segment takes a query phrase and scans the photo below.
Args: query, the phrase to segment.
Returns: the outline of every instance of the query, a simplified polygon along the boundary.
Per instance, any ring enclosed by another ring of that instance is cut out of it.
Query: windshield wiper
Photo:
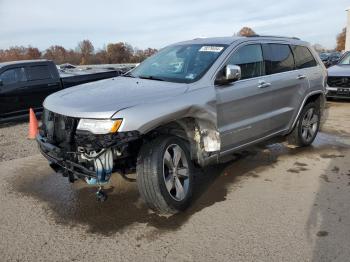
[[[147,79],[161,81],[166,81],[164,79],[153,76],[139,76],[139,78],[143,79]]]
[[[137,78],[130,73],[132,72],[128,72],[126,73],[121,75],[121,76],[126,77]]]

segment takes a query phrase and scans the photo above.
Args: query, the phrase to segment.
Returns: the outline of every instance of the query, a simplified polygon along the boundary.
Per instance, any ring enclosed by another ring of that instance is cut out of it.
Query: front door
[[[224,151],[241,146],[257,139],[271,134],[270,118],[271,116],[271,105],[270,76],[266,76],[261,44],[248,44],[235,51],[225,64],[239,65],[241,68],[241,80],[226,85],[216,86],[217,102],[217,118],[219,131],[221,139],[221,151]]]
[[[25,110],[27,110],[24,106],[24,100],[22,94],[25,89],[27,85],[25,72],[23,67],[15,68],[8,69],[4,71],[0,74],[0,117],[5,118],[19,115],[23,114]]]

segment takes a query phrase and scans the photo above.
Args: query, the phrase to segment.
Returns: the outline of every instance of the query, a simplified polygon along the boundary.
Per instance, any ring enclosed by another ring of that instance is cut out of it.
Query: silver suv
[[[140,194],[149,207],[161,213],[174,213],[185,208],[189,205],[194,185],[194,169],[218,162],[222,157],[257,143],[277,137],[286,137],[290,143],[299,146],[308,146],[313,142],[319,129],[321,114],[325,99],[326,71],[318,56],[308,43],[295,38],[255,36],[251,37],[235,37],[203,38],[174,44],[164,48],[123,76],[82,85],[55,93],[45,100],[41,127],[37,140],[41,151],[55,171],[67,176],[71,182],[81,179],[98,187],[97,196],[102,201],[106,196],[101,188],[115,171],[128,179],[128,174],[136,172],[136,179]]]

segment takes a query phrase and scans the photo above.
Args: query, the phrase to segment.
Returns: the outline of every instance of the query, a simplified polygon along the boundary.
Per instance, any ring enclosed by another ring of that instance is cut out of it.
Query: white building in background
[[[350,8],[349,8],[345,11],[347,11],[347,19],[346,34],[345,47],[345,51],[350,51]]]

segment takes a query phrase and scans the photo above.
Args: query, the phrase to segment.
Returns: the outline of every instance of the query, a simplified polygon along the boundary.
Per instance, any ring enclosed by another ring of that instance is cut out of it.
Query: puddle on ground
[[[96,188],[88,186],[82,182],[70,184],[67,179],[58,174],[54,174],[49,168],[44,168],[38,173],[38,163],[29,163],[25,167],[16,169],[17,175],[12,178],[9,184],[14,193],[29,196],[44,202],[48,215],[53,218],[56,223],[74,227],[80,225],[87,226],[88,232],[105,235],[109,235],[126,230],[130,226],[140,222],[156,228],[156,234],[179,229],[192,215],[218,202],[225,201],[229,190],[234,189],[238,182],[243,182],[251,177],[259,180],[259,172],[269,168],[273,168],[280,157],[286,155],[300,155],[313,158],[322,154],[331,147],[335,148],[338,153],[349,146],[341,143],[330,143],[331,139],[328,134],[326,140],[321,133],[313,146],[306,148],[289,148],[281,144],[276,144],[258,147],[245,151],[241,154],[235,155],[235,160],[228,163],[206,168],[203,172],[197,172],[195,179],[194,201],[189,209],[182,213],[168,217],[160,216],[150,211],[140,199],[136,184],[124,181],[119,176],[115,175],[111,184],[107,189],[108,195],[108,201],[101,203],[97,202],[95,198]],[[295,162],[295,167],[299,172],[306,170],[307,163]],[[273,181],[267,179],[261,181]]]
[[[322,178],[325,182],[330,183],[329,177],[325,174],[321,175],[320,178]]]
[[[331,171],[335,173],[339,173],[340,169],[338,166],[334,166],[332,170]]]
[[[323,237],[328,236],[329,233],[326,231],[318,231],[316,235],[319,237]]]
[[[305,171],[309,170],[309,169],[302,166],[299,166],[299,167],[287,169],[287,172],[294,173],[300,173],[301,171]]]
[[[323,158],[327,158],[325,159],[329,158],[331,159],[335,158],[344,157],[344,155],[338,154],[339,155],[335,154],[321,154],[320,156]]]
[[[309,165],[308,164],[300,162],[296,162],[293,164],[300,167],[304,167]]]

